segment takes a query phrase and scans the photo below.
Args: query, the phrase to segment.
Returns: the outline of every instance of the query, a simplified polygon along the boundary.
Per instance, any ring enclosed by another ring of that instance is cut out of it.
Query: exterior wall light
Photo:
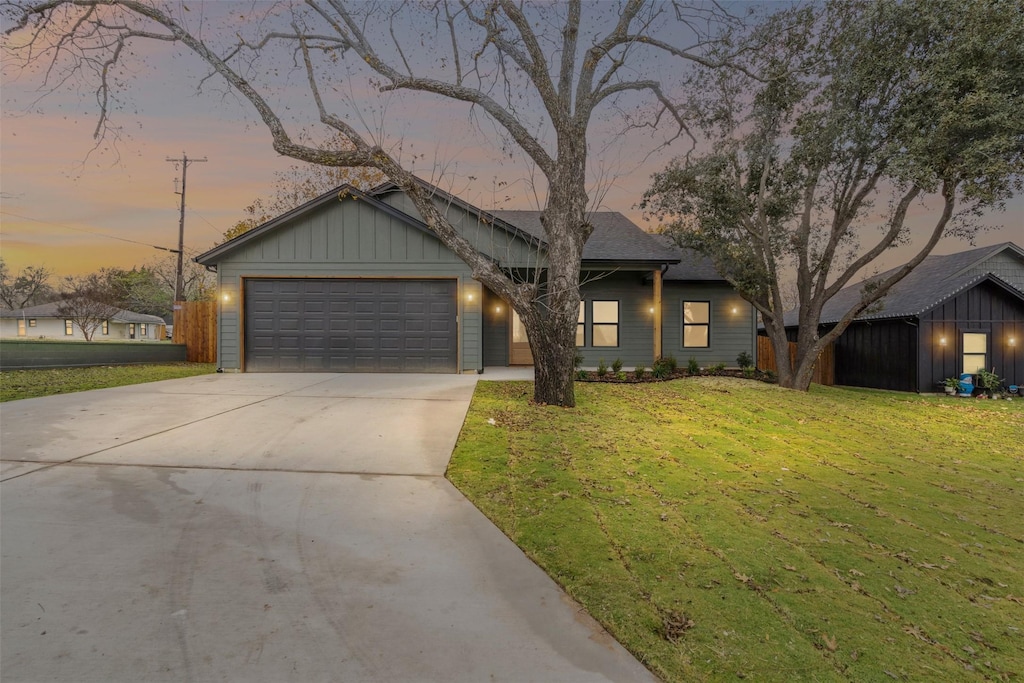
[[[650,307],[649,309],[649,313],[653,314],[655,311],[654,307]]]
[[[1016,342],[1016,341],[1014,337],[1010,337],[1008,341],[1010,346],[1015,346]]]
[[[939,342],[940,345],[942,346],[946,346],[947,342],[946,337],[940,337]]]
[[[501,306],[496,306],[495,308],[495,312],[497,313],[501,313],[502,311],[502,310]]]
[[[230,301],[230,294],[226,292],[222,294],[222,300],[226,302]]]
[[[738,307],[733,306],[731,310],[732,314],[737,314],[738,312]]]
[[[474,300],[474,296],[473,293],[468,293],[467,296],[467,301],[472,301]]]

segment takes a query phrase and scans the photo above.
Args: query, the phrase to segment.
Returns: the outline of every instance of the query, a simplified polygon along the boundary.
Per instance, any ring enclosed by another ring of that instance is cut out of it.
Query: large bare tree
[[[180,44],[209,66],[213,75],[250,103],[270,133],[276,152],[308,163],[344,167],[366,166],[378,169],[408,195],[431,231],[471,268],[473,276],[511,304],[524,322],[536,364],[535,401],[563,406],[574,406],[572,377],[582,249],[593,230],[587,217],[594,187],[588,185],[588,151],[594,143],[595,120],[602,111],[621,129],[668,130],[648,146],[687,135],[683,111],[685,93],[675,88],[675,77],[689,66],[719,67],[731,61],[728,51],[711,57],[707,48],[721,25],[735,21],[716,3],[679,0],[621,0],[614,2],[525,3],[513,0],[445,0],[389,3],[318,0],[203,5],[139,0],[7,0],[7,50],[26,65],[39,64],[51,84],[86,77],[96,83],[100,134],[108,122],[124,63],[139,43],[155,42]],[[434,102],[440,97],[492,126],[495,145],[502,154],[518,153],[540,174],[543,222],[547,238],[545,278],[520,281],[478,252],[446,219],[427,186],[419,183],[402,159],[400,141],[363,117],[357,105],[365,94],[397,92],[417,93]],[[311,122],[341,135],[346,147],[326,150],[301,142],[294,131]],[[297,68],[308,89],[305,101],[284,90],[278,74]],[[295,122],[301,112],[311,114],[306,121]]]
[[[681,243],[711,256],[718,269],[760,313],[777,358],[780,385],[806,391],[819,353],[867,309],[884,306],[885,294],[924,260],[943,236],[971,237],[979,228],[978,217],[1021,191],[1024,172],[1024,16],[1017,1],[906,0],[900,3],[871,0],[835,0],[792,10],[789,31],[780,33],[770,22],[735,40],[737,46],[750,39],[757,48],[745,52],[748,73],[760,73],[759,81],[738,70],[720,70],[691,90],[700,126],[709,141],[708,152],[679,159],[656,178],[644,201]],[[859,274],[869,273],[892,247],[912,245],[910,260],[884,276],[866,279],[859,297],[828,330],[819,328],[823,306]],[[790,361],[786,294],[791,286],[797,294],[795,355]],[[907,214],[926,197],[930,199],[915,227]]]
[[[121,311],[123,303],[121,289],[107,273],[95,273],[83,276],[68,276],[62,279],[60,297],[57,312],[59,316],[69,320],[82,331],[85,340],[91,342],[95,333],[103,324]]]

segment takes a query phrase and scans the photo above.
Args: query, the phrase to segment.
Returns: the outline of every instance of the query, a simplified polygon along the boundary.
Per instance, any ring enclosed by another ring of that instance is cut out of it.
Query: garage
[[[290,278],[247,278],[244,283],[244,367],[249,372],[414,372],[455,373],[458,365],[457,283],[455,279]]]

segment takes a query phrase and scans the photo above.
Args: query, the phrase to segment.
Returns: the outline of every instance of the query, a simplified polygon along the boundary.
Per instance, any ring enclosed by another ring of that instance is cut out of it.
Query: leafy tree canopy
[[[695,117],[709,141],[708,152],[680,158],[656,177],[643,203],[680,243],[710,256],[719,270],[760,313],[777,354],[782,385],[806,390],[819,351],[923,260],[945,234],[970,238],[978,228],[975,218],[1020,191],[1024,169],[1024,15],[1015,1],[992,0],[964,3],[953,0],[913,0],[889,2],[839,0],[777,13],[751,31],[733,32],[726,49],[745,50],[747,70],[721,70],[693,84]],[[913,241],[916,254],[895,272],[864,287],[861,298],[827,334],[818,328],[823,305],[890,248]],[[785,283],[795,281],[799,323],[796,357],[790,365],[783,319]],[[911,205],[930,194],[940,200],[924,236],[915,236],[906,220]]]

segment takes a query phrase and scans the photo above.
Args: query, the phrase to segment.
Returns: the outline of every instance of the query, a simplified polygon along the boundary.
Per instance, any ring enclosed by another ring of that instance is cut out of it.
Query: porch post
[[[654,342],[653,346],[654,354],[654,360],[659,359],[662,355],[662,272],[661,268],[654,269],[654,279],[653,324]]]

